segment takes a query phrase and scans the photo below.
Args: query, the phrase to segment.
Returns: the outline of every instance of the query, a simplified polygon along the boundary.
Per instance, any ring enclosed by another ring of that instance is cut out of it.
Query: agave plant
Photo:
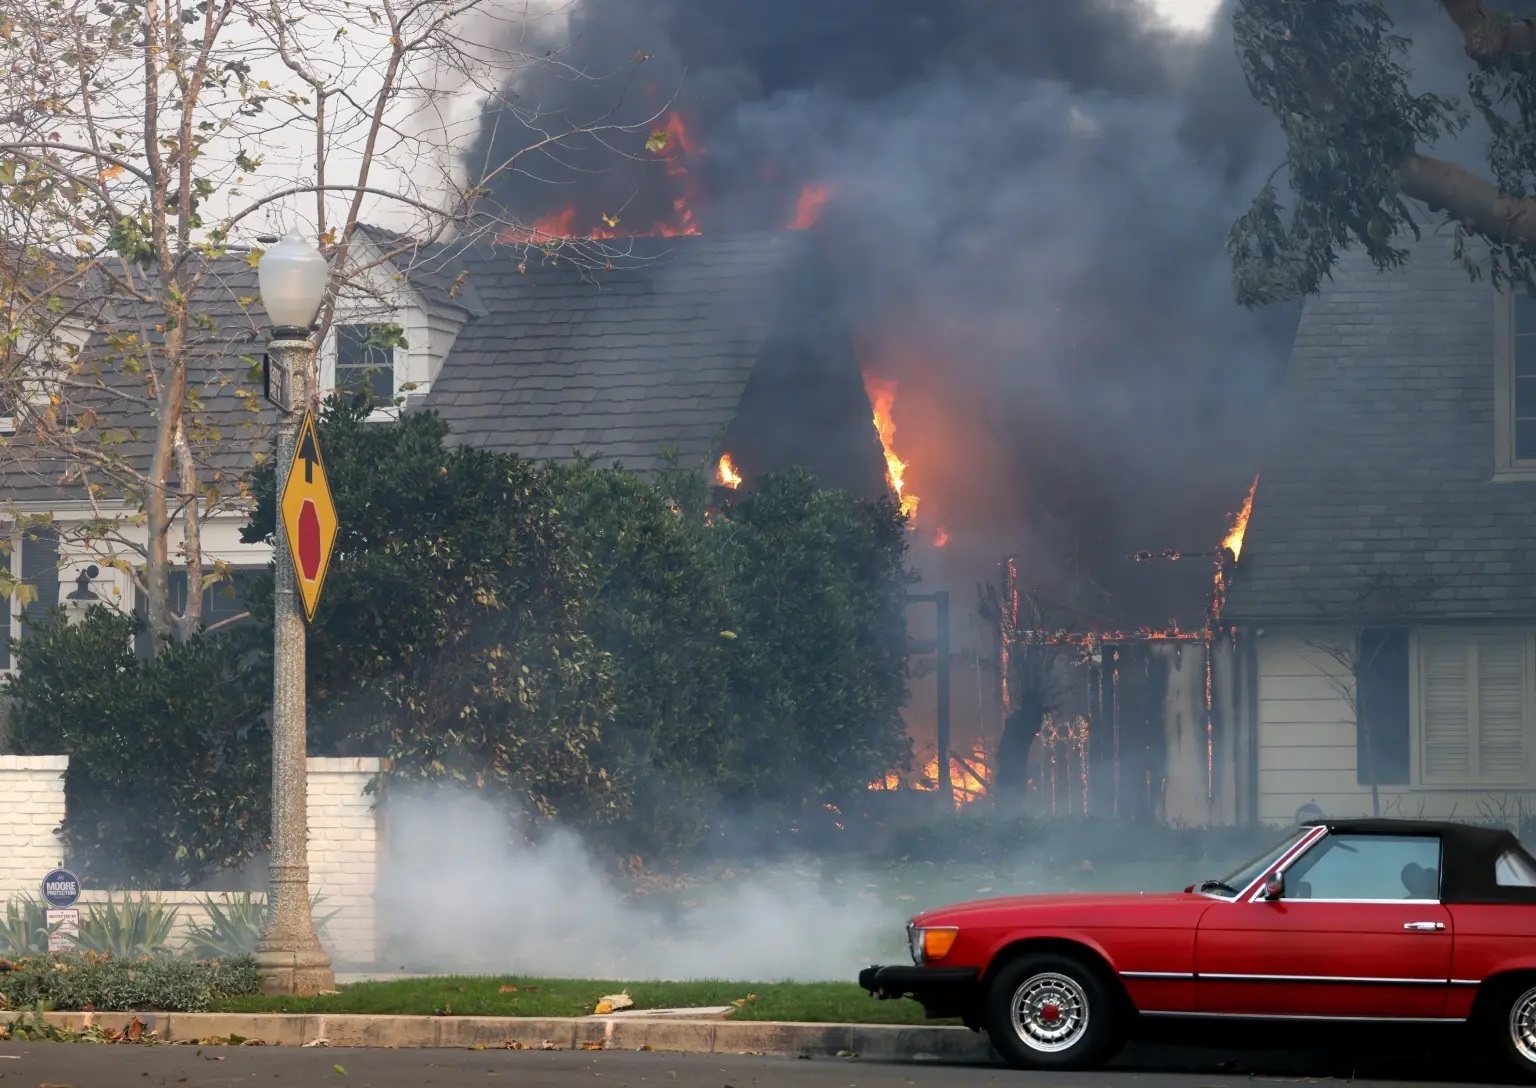
[[[46,919],[46,905],[28,895],[7,901],[3,918],[0,922],[0,955],[16,958],[47,953],[51,931]]]
[[[134,900],[125,896],[119,904],[109,895],[106,903],[91,905],[80,919],[77,946],[80,951],[92,952],[122,959],[135,959],[168,951],[167,945],[177,919],[176,909],[146,895]]]
[[[258,899],[249,891],[236,896],[226,896],[223,903],[216,902],[211,896],[204,897],[202,904],[208,915],[207,924],[195,923],[188,926],[184,952],[199,960],[219,960],[251,954],[255,951],[266,924],[267,906],[265,899]],[[325,898],[317,893],[311,897],[311,909],[314,914],[317,934],[323,938],[327,924],[337,912],[322,916],[318,912],[318,906]]]

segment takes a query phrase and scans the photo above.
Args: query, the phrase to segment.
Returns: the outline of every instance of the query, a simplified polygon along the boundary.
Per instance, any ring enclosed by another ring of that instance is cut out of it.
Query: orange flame
[[[887,480],[898,500],[902,514],[910,519],[915,518],[920,499],[915,495],[903,493],[905,471],[908,465],[895,454],[893,446],[895,426],[891,415],[898,387],[896,382],[881,379],[866,371],[863,376],[867,394],[873,404],[873,420],[882,446],[887,468]]]
[[[821,183],[813,182],[805,185],[798,196],[794,216],[786,226],[787,230],[808,230],[816,225],[825,206],[832,194],[831,186]]]
[[[672,202],[674,216],[671,221],[656,224],[651,230],[651,234],[664,237],[700,234],[691,205],[697,194],[697,186],[688,169],[687,158],[698,150],[693,144],[681,115],[674,110],[668,116],[663,130],[667,135],[666,143],[655,152],[659,154],[675,146],[677,150],[665,158],[665,168],[668,176],[678,181],[681,190]]]
[[[982,741],[976,741],[969,752],[950,756],[950,782],[956,808],[971,803],[986,796],[990,769],[986,748]],[[867,789],[873,791],[892,791],[907,788],[922,792],[933,792],[939,788],[939,760],[935,753],[909,783],[904,783],[901,774],[891,772],[868,784]]]
[[[731,455],[727,452],[720,457],[717,470],[717,477],[720,484],[731,489],[738,489],[742,481],[742,477],[733,462]]]
[[[1240,557],[1246,532],[1252,513],[1254,500],[1259,479],[1256,475],[1239,512],[1236,516],[1231,527],[1222,542],[1222,546],[1232,552],[1234,560]]]
[[[672,215],[642,231],[619,233],[620,218],[616,215],[601,215],[602,226],[590,229],[577,229],[578,208],[573,204],[539,218],[532,228],[520,231],[508,230],[501,233],[497,241],[504,243],[549,243],[572,238],[603,240],[621,237],[668,237],[701,235],[692,207],[698,198],[697,183],[690,173],[687,158],[703,149],[695,145],[680,114],[673,110],[648,144],[654,154],[663,158],[666,173],[676,194],[672,201]]]
[[[945,526],[939,526],[936,532],[934,540],[934,548],[944,548],[950,543],[950,536]]]

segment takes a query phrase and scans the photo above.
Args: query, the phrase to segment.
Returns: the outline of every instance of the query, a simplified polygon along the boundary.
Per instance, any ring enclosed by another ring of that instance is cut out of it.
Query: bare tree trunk
[[[183,421],[177,421],[174,437],[175,452],[179,470],[181,519],[184,526],[184,561],[187,580],[187,599],[182,615],[176,622],[181,639],[196,632],[202,627],[202,561],[200,531],[200,510],[198,504],[197,469]]]
[[[152,643],[158,648],[158,640],[171,632],[168,582],[171,521],[167,494],[174,453],[175,430],[167,423],[179,421],[185,397],[186,379],[184,360],[178,359],[180,342],[166,345],[175,360],[169,367],[159,397],[160,416],[146,492],[148,532],[145,577],[148,623]],[[171,340],[180,341],[179,335],[173,333]]]

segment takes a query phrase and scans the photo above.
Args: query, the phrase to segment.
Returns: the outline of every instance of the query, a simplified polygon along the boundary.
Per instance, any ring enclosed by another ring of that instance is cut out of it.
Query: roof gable
[[[458,441],[539,459],[564,460],[587,454],[620,461],[637,472],[662,467],[664,450],[673,449],[685,465],[700,465],[716,450],[770,341],[790,327],[825,328],[807,305],[818,257],[809,232],[776,232],[738,236],[636,239],[622,266],[593,272],[566,260],[527,257],[526,247],[483,245],[465,249],[457,257],[484,313],[461,330],[423,406],[441,413]]]
[[[1536,615],[1536,482],[1495,482],[1494,390],[1495,294],[1486,277],[1474,282],[1455,261],[1450,234],[1426,235],[1402,270],[1379,274],[1359,250],[1345,253],[1331,283],[1303,309],[1286,380],[1269,418],[1256,501],[1224,614],[1234,620],[1276,624],[1528,619]]]

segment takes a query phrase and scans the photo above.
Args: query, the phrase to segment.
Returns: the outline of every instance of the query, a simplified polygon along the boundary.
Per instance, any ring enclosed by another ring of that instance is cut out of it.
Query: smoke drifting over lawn
[[[839,873],[834,862],[817,863],[828,875],[825,889],[812,869],[786,872],[777,881],[759,873],[721,883],[720,887],[638,901],[627,900],[573,833],[558,829],[537,846],[508,845],[506,813],[468,792],[455,796],[391,797],[389,858],[378,896],[382,967],[553,977],[632,979],[848,980],[862,965],[901,952],[905,913],[858,894],[866,890],[853,874]]]

